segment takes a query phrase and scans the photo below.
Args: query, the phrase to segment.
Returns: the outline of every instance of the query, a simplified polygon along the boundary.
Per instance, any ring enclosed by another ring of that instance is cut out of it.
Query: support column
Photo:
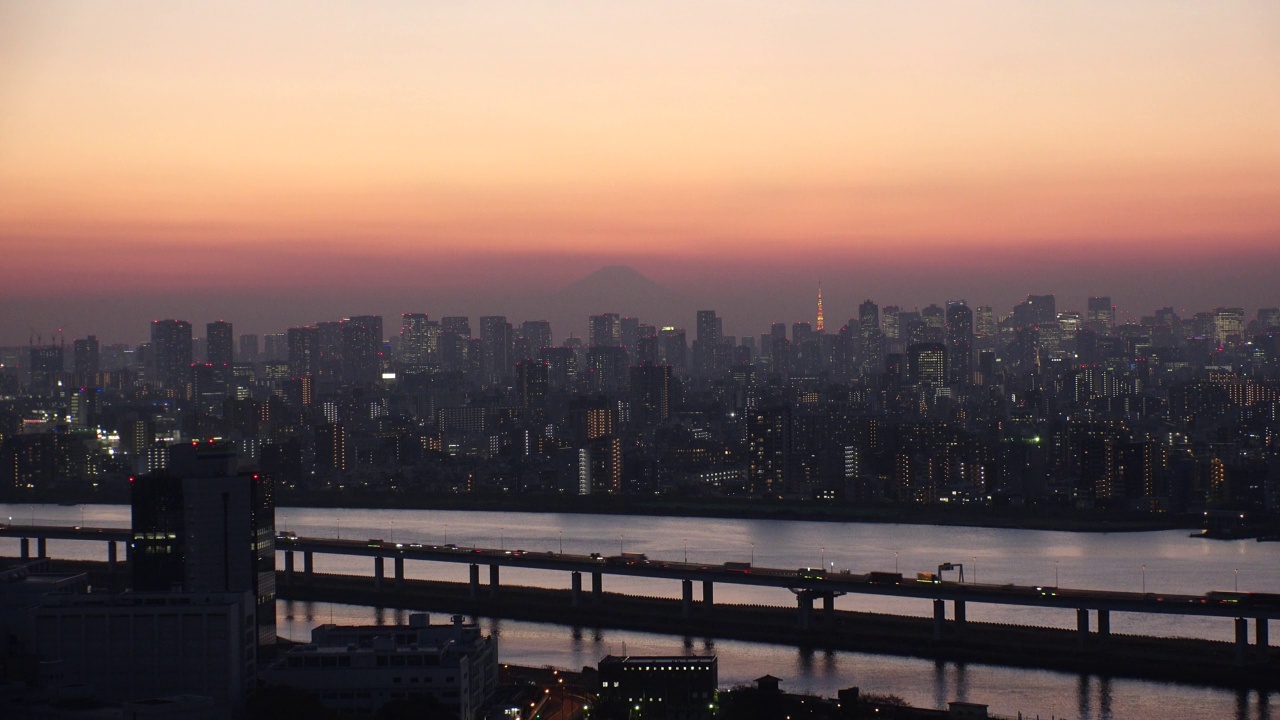
[[[284,554],[285,583],[289,583],[293,581],[295,562],[293,550],[287,550]],[[114,557],[114,542],[111,553]]]
[[[472,599],[477,598],[479,595],[480,577],[479,566],[476,564],[471,564],[470,567],[469,594]]]
[[[945,625],[945,601],[940,599],[933,600],[933,631],[935,640],[943,640]]]
[[[953,614],[954,620],[957,626],[957,630],[962,629],[966,621],[966,610],[965,601],[961,600],[955,600],[953,604]]]
[[[1255,618],[1255,643],[1259,653],[1265,657],[1268,652],[1269,646],[1268,618]]]
[[[830,626],[835,624],[835,593],[827,593],[823,595],[823,622]]]
[[[591,572],[592,588],[592,600],[593,604],[601,604],[603,600],[602,573],[598,572]]]
[[[30,558],[30,539],[25,537],[20,539],[20,557],[25,560]]]
[[[692,617],[693,599],[693,584],[692,580],[685,579],[681,581],[682,589],[682,618],[687,620]]]
[[[398,556],[394,558],[394,564],[395,586],[398,588],[403,588],[405,580],[405,560],[403,556]]]
[[[1097,634],[1099,643],[1105,645],[1109,639],[1110,632],[1109,615],[1109,611],[1105,609],[1099,609],[1097,612]]]
[[[703,580],[703,612],[708,615],[712,614],[714,606],[714,597],[713,582],[709,580]]]
[[[580,607],[582,603],[582,573],[574,570],[571,574],[571,603],[573,607]]]
[[[116,541],[108,541],[108,560],[110,570],[115,570],[118,560],[118,549]]]
[[[1244,665],[1246,660],[1248,644],[1248,636],[1247,629],[1248,621],[1244,618],[1235,618],[1235,663],[1238,665]]]
[[[499,592],[499,574],[500,566],[496,564],[491,564],[489,567],[489,597],[497,597]]]
[[[310,580],[314,574],[314,556],[313,551],[304,551],[304,574],[307,580]]]
[[[812,624],[813,604],[813,595],[807,591],[802,591],[797,594],[798,606],[798,622],[800,630],[809,630]]]
[[[374,558],[374,580],[375,590],[381,590],[383,585],[384,573],[384,559],[381,555]]]
[[[1082,647],[1087,644],[1089,631],[1089,612],[1087,608],[1077,608],[1078,642]]]
[[[47,539],[43,537],[37,538],[37,558],[44,558],[48,557],[47,548]]]

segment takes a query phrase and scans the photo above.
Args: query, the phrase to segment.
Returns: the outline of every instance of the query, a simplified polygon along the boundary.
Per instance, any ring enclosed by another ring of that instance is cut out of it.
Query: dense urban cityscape
[[[1109,297],[1091,297],[1085,310],[1057,309],[1053,295],[1034,295],[1007,311],[955,301],[908,309],[867,300],[852,312],[824,308],[819,288],[813,321],[774,324],[760,336],[726,337],[718,311],[698,311],[693,329],[603,311],[557,336],[547,321],[461,317],[407,313],[391,328],[379,316],[351,316],[265,335],[235,334],[233,321],[211,322],[199,334],[183,319],[154,320],[148,342],[133,346],[87,338],[33,337],[29,348],[3,348],[2,481],[8,501],[122,499],[129,476],[164,469],[173,443],[218,439],[232,442],[241,461],[273,476],[281,495],[359,504],[366,491],[420,498],[452,494],[784,498],[850,505],[962,505],[1104,509],[1124,513],[1245,515],[1250,526],[1280,503],[1280,309],[1219,308],[1182,318],[1170,306],[1119,325]],[[1238,521],[1220,532],[1246,531]]]

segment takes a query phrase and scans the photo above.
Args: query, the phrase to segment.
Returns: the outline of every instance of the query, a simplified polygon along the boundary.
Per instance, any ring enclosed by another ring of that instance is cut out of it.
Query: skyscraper
[[[192,329],[190,323],[186,321],[168,319],[153,321],[151,328],[151,342],[155,367],[155,379],[162,387],[176,388],[185,386],[189,378],[192,361]]]
[[[74,363],[73,367],[78,382],[84,383],[89,382],[94,382],[93,378],[99,373],[100,353],[98,340],[95,335],[90,335],[86,338],[75,340],[73,345]]]
[[[220,320],[206,324],[206,361],[217,368],[229,368],[234,361],[233,352],[233,336],[231,323]]]
[[[616,313],[606,313],[589,316],[588,348],[600,347],[615,347],[620,345],[621,323],[620,315]]]
[[[257,334],[242,334],[239,339],[239,361],[249,363],[256,363],[259,358],[259,339]]]
[[[289,328],[287,334],[289,374],[293,378],[300,378],[315,374],[317,357],[317,328],[309,326]]]
[[[908,381],[914,384],[926,383],[936,388],[945,386],[947,378],[947,353],[945,345],[938,343],[917,343],[908,347]]]
[[[246,592],[254,594],[258,646],[275,643],[275,540],[273,483],[266,474],[237,474],[234,447],[227,442],[171,446],[169,470],[134,478],[131,483],[133,548],[132,581],[134,590],[145,592]]]
[[[1086,321],[1102,328],[1111,328],[1115,323],[1115,313],[1110,296],[1088,297],[1087,306]]]
[[[430,321],[426,313],[403,313],[400,334],[399,359],[401,365],[407,370],[416,371],[425,369],[433,362],[436,355],[439,325]]]
[[[483,344],[483,362],[482,371],[487,382],[499,382],[511,376],[514,368],[512,357],[512,342],[513,338],[512,327],[505,316],[485,316],[480,318],[480,339]]]
[[[528,342],[530,353],[535,357],[541,348],[552,347],[552,331],[549,321],[543,320],[527,320],[522,323],[521,334]]]
[[[344,381],[352,383],[369,383],[377,381],[381,376],[381,361],[383,337],[383,324],[381,316],[353,316],[342,321],[342,364]]]
[[[946,337],[947,355],[949,362],[947,370],[947,383],[953,385],[967,385],[971,382],[973,341],[974,337],[973,320],[973,313],[963,300],[958,301],[948,301],[946,308]]]
[[[820,333],[824,331],[825,327],[825,322],[821,287],[819,283],[817,294],[817,305],[815,330]]]

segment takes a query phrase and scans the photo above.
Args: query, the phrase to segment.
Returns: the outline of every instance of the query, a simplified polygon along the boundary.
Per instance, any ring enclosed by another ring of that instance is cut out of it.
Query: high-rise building
[[[383,337],[383,327],[382,316],[353,316],[342,321],[342,355],[343,381],[351,383],[371,383],[380,380]]]
[[[317,328],[310,326],[289,328],[287,332],[289,374],[294,378],[299,378],[315,374],[317,361]]]
[[[926,383],[936,388],[945,386],[947,378],[947,355],[946,346],[940,343],[917,343],[908,347],[908,379],[912,384]]]
[[[874,332],[880,330],[880,322],[879,309],[876,303],[869,299],[860,304],[859,309],[859,325],[858,332],[861,337],[866,338],[870,336]]]
[[[696,320],[696,333],[695,340],[709,346],[719,345],[723,337],[722,318],[718,317],[715,310],[698,310]]]
[[[791,407],[785,403],[758,407],[750,412],[747,419],[748,441],[748,489],[753,495],[776,496],[786,491],[791,475]]]
[[[1244,308],[1216,308],[1213,317],[1213,329],[1215,339],[1220,343],[1228,342],[1239,339],[1244,330]]]
[[[237,473],[235,448],[228,442],[212,442],[170,446],[168,470],[133,478],[131,485],[132,511],[132,582],[134,590],[145,592],[249,592],[254,596],[258,646],[275,643],[275,560],[274,491],[271,477],[256,473]]]
[[[480,318],[480,339],[483,344],[483,361],[482,372],[487,382],[499,382],[511,376],[514,368],[512,357],[512,346],[513,336],[512,327],[505,316],[485,316]]]
[[[162,387],[175,388],[186,386],[188,380],[193,359],[192,344],[192,329],[190,323],[186,321],[168,319],[153,321],[151,328],[151,342],[155,368],[155,379]]]
[[[992,307],[988,306],[978,306],[975,312],[975,335],[980,338],[994,337],[997,332],[996,320]]]
[[[547,320],[525,320],[521,326],[521,335],[528,341],[528,345],[531,356],[536,356],[540,349],[553,347],[551,324]]]
[[[654,425],[664,422],[669,418],[672,389],[672,368],[668,365],[641,365],[630,368],[630,387],[632,395],[632,413],[641,424]]]
[[[536,411],[545,407],[550,379],[550,363],[544,360],[524,360],[516,364],[516,384],[517,394],[521,403],[521,407],[527,411]]]
[[[600,347],[615,347],[621,345],[621,319],[618,313],[606,313],[589,316],[588,348]]]
[[[263,350],[261,360],[272,361],[286,360],[288,355],[287,344],[287,335],[284,333],[274,333],[263,336]]]
[[[1055,322],[1057,318],[1055,295],[1048,295],[1029,295],[1025,301],[1014,307],[1013,321],[1016,327],[1028,327],[1036,325],[1047,325]]]
[[[86,338],[75,340],[73,346],[74,363],[73,367],[78,383],[94,382],[93,378],[98,374],[100,367],[100,352],[98,340],[95,335],[90,335]]]
[[[423,370],[431,365],[437,353],[437,344],[439,333],[439,325],[430,321],[426,313],[403,313],[400,334],[399,359],[402,366],[409,370]]]
[[[234,361],[233,352],[233,336],[231,323],[220,320],[206,324],[206,362],[216,367],[224,367],[229,368]]]
[[[899,319],[900,307],[895,305],[884,306],[881,311],[882,319],[882,330],[887,338],[891,340],[896,340],[901,337]]]
[[[255,334],[242,334],[239,339],[239,358],[240,362],[255,363],[259,360],[259,337]]]
[[[635,350],[638,340],[642,335],[641,329],[642,325],[637,317],[623,317],[620,321],[620,328],[619,341],[621,345],[627,348],[634,357]]]
[[[946,309],[946,341],[948,365],[947,370],[947,383],[953,385],[969,385],[972,380],[972,359],[974,335],[973,313],[963,300],[958,301],[948,301]]]
[[[441,318],[441,326],[443,331],[455,333],[465,339],[471,339],[471,330],[468,316],[446,316]]]
[[[1088,298],[1087,305],[1086,321],[1093,323],[1105,328],[1109,328],[1115,325],[1115,311],[1110,296],[1092,296]]]

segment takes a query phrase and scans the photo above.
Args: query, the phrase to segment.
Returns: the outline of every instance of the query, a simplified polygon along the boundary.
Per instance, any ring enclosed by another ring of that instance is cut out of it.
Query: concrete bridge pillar
[[[24,560],[30,559],[30,539],[23,537],[20,541],[20,558]]]
[[[966,610],[965,601],[961,600],[955,600],[953,603],[953,617],[958,629],[962,628],[966,621]]]
[[[1265,657],[1268,651],[1269,645],[1268,618],[1255,618],[1255,643],[1259,653]]]
[[[286,550],[284,554],[285,583],[293,582],[295,564],[294,553],[292,550]],[[114,555],[114,546],[112,549],[112,555]]]
[[[1244,665],[1247,656],[1248,642],[1248,634],[1247,630],[1248,622],[1246,618],[1235,618],[1235,661],[1236,665]]]
[[[603,600],[602,573],[598,572],[591,572],[592,588],[592,600],[593,604],[601,604]]]
[[[1079,644],[1083,647],[1088,641],[1089,629],[1089,612],[1087,608],[1077,608],[1077,615],[1078,637]]]
[[[692,617],[693,605],[693,581],[686,579],[682,581],[682,617],[687,620]]]
[[[110,570],[115,570],[118,560],[118,549],[116,541],[108,541],[108,561]]]
[[[714,595],[713,582],[709,580],[703,580],[703,612],[708,615],[712,614],[714,605]]]
[[[835,593],[829,592],[823,595],[823,622],[829,625],[834,625],[835,621]]]
[[[314,574],[314,552],[309,550],[304,552],[304,575],[306,580],[311,580]]]
[[[812,626],[813,604],[814,597],[810,592],[806,591],[797,592],[798,608],[798,622],[800,630],[808,630]]]
[[[41,537],[37,539],[37,558],[45,558],[48,556],[47,549],[47,538]]]
[[[374,570],[375,590],[378,591],[382,590],[384,575],[384,559],[381,555],[374,558]]]
[[[582,573],[574,570],[571,574],[571,603],[573,607],[580,607],[582,603]]]
[[[470,564],[469,594],[472,599],[479,597],[480,574],[478,564]]]
[[[405,559],[401,556],[394,557],[394,568],[395,584],[397,588],[401,588],[404,586],[405,576]]]
[[[945,601],[940,599],[933,600],[933,631],[935,640],[943,640],[945,625]]]
[[[1097,634],[1099,643],[1104,645],[1108,641],[1110,633],[1109,611],[1105,609],[1099,609],[1097,612]]]
[[[499,593],[499,576],[500,566],[496,564],[491,564],[489,567],[489,597],[497,597]]]

